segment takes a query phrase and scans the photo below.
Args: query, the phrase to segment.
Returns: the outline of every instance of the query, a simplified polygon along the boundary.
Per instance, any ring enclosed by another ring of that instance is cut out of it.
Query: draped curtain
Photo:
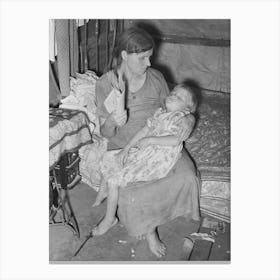
[[[52,77],[50,80],[50,103],[51,101],[51,97],[58,93],[53,92],[54,87],[59,89],[59,96],[57,97],[59,100],[64,97],[68,96],[70,92],[70,76],[76,77],[75,76],[78,71],[79,63],[78,33],[78,24],[77,20],[73,19],[50,19],[49,22],[49,40],[50,44],[49,49],[49,59],[50,63],[55,65],[58,67],[49,67],[50,71],[50,77]],[[51,83],[58,83],[55,85],[51,85]],[[57,77],[57,79],[53,78],[53,77]]]

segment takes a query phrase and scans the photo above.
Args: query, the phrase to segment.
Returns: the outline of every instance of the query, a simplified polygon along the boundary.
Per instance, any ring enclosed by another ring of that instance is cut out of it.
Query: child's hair
[[[189,94],[191,98],[191,100],[187,106],[187,109],[192,113],[194,113],[196,110],[198,102],[194,89],[190,86],[186,84],[179,84],[175,87],[177,88],[181,88],[187,91]]]
[[[121,64],[122,60],[121,53],[124,49],[128,54],[135,53],[139,53],[154,49],[155,45],[154,41],[150,34],[143,29],[141,28],[135,27],[131,27],[123,32],[120,36],[117,41],[117,43],[113,51],[113,55],[114,59],[113,68],[117,67]]]

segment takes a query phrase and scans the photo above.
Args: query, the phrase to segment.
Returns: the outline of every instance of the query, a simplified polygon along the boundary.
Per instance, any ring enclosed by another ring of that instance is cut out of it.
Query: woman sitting
[[[195,119],[191,113],[194,113],[196,106],[196,101],[194,93],[190,88],[179,85],[172,91],[172,95],[168,96],[165,101],[165,109],[159,108],[155,113],[153,117],[147,120],[147,125],[138,132],[121,151],[118,150],[106,152],[101,163],[101,171],[103,178],[99,192],[93,207],[99,205],[107,195],[108,189],[107,211],[105,216],[98,226],[93,229],[93,235],[101,235],[108,231],[111,227],[117,223],[116,212],[120,187],[124,188],[130,183],[142,181],[149,181],[164,178],[174,166],[180,157],[183,146],[183,141],[187,139],[194,127]],[[157,239],[156,228],[145,235],[150,249],[156,256],[160,257],[165,254],[165,246]]]
[[[169,94],[169,90],[166,82],[162,74],[151,67],[150,59],[154,50],[154,43],[152,37],[144,30],[137,28],[131,28],[124,31],[119,38],[114,53],[114,69],[103,75],[96,83],[96,91],[98,112],[100,116],[101,134],[109,140],[108,146],[109,150],[124,148],[128,143],[132,143],[135,136],[146,124],[148,119],[153,117],[157,109],[164,106],[164,101]],[[165,252],[165,248],[159,238],[157,231],[157,226],[177,217],[183,215],[199,220],[199,181],[196,175],[195,167],[185,151],[176,164],[171,166],[166,178],[154,181],[142,188],[144,190],[141,194],[141,186],[137,188],[138,198],[145,197],[145,210],[142,215],[136,214],[131,218],[126,213],[120,218],[128,230],[131,235],[142,235],[146,236],[151,250],[156,256],[161,257]],[[114,71],[119,77],[123,77],[126,85],[126,109],[123,113],[113,112],[110,114],[106,109],[104,102],[112,90],[113,78],[112,71]],[[115,220],[108,222],[107,227],[101,224],[93,230],[93,234],[101,234],[111,227]],[[166,194],[166,190],[171,188],[169,179],[173,180],[173,185],[174,192],[170,192],[169,196],[165,199],[157,200],[161,196]],[[119,208],[126,209],[131,206],[122,204],[124,205],[119,204]],[[129,192],[131,185],[127,185],[123,190]],[[147,199],[147,187],[151,191],[150,195]],[[113,218],[115,214],[115,204],[113,204]],[[122,191],[119,198],[123,200]],[[106,221],[106,215],[104,221]]]

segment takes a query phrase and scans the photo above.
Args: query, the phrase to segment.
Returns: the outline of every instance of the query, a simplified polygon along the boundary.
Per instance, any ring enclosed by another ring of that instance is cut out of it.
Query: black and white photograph
[[[11,280],[21,279],[36,280],[40,279],[165,280],[279,279],[280,235],[279,211],[280,117],[279,73],[280,69],[280,2],[276,0],[215,1],[107,0],[63,0],[51,1],[1,0],[0,5],[0,149],[0,279]]]
[[[230,19],[177,20],[159,19],[50,19],[49,91],[50,96],[49,123],[49,161],[50,261],[184,261],[230,261]]]

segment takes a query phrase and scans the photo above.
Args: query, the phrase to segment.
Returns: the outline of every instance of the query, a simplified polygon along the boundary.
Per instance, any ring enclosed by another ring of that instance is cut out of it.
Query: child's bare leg
[[[146,234],[146,238],[150,249],[152,253],[156,255],[159,259],[160,258],[165,255],[166,248],[164,244],[160,241],[158,233],[156,228],[150,232]]]
[[[115,215],[116,213],[118,199],[119,191],[119,186],[111,184],[108,184],[108,188],[107,207],[105,216],[103,219],[92,231],[93,236],[94,235],[101,235],[107,232],[110,228],[116,224],[118,220],[117,219]]]
[[[99,191],[98,192],[96,199],[93,205],[91,206],[94,207],[100,205],[103,200],[107,197],[107,185],[106,181],[102,178]]]

